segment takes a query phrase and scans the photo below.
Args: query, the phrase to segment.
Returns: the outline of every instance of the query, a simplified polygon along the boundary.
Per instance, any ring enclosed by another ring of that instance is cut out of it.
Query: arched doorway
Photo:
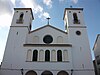
[[[56,75],[70,75],[65,71],[62,71],[58,72],[58,74]]]
[[[53,75],[53,73],[49,71],[45,71],[40,75]]]
[[[37,73],[35,71],[31,70],[29,71],[24,75],[37,75]]]

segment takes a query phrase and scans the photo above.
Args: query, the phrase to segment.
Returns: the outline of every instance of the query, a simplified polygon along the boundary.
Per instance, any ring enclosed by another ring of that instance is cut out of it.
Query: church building
[[[52,26],[48,24],[44,26],[34,30],[31,30],[32,24],[31,24],[34,19],[34,17],[32,13],[32,9],[30,8],[14,8],[14,14],[10,28],[5,50],[3,59],[0,70],[0,75],[95,75],[94,70],[92,59],[89,42],[87,32],[87,28],[85,25],[83,17],[83,8],[65,8],[64,13],[64,18],[63,16],[65,30],[62,30]]]

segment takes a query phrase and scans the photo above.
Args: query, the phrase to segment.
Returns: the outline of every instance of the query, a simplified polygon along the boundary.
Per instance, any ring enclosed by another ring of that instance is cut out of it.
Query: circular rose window
[[[52,36],[48,35],[46,35],[45,37],[44,35],[43,42],[49,44],[50,42],[51,44],[53,40]]]
[[[81,35],[81,32],[80,31],[76,31],[77,36],[78,35]]]

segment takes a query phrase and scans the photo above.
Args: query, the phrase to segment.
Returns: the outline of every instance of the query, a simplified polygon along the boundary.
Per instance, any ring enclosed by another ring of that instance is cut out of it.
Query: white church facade
[[[4,57],[2,62],[0,71],[0,75],[95,75],[94,70],[91,54],[88,37],[87,33],[87,29],[84,22],[83,15],[83,8],[65,8],[64,15],[63,20],[64,18],[65,30],[65,31],[59,29],[50,25],[47,25],[32,31],[31,28],[31,23],[34,18],[32,12],[31,8],[14,8],[15,11],[14,14],[11,26],[9,32],[8,38],[5,50]]]

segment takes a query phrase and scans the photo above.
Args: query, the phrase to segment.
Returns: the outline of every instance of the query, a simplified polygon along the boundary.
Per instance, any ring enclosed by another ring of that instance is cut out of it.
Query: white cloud
[[[50,19],[50,16],[48,12],[44,12],[40,14],[39,17],[40,18],[44,17],[42,18],[45,19],[49,17]]]
[[[43,18],[48,16],[46,15],[45,14],[43,7],[42,7],[38,4],[34,1],[36,0],[30,0],[24,1],[26,0],[21,0],[21,4],[25,5],[23,6],[27,8],[32,8],[33,9],[33,13],[36,14],[38,13],[38,17],[40,18],[44,17]],[[46,12],[46,14],[50,15],[49,14],[49,13]]]
[[[15,1],[17,0],[11,0],[11,1],[15,7]]]
[[[12,5],[11,1],[7,0],[0,0],[0,15],[7,13],[11,14],[12,12]]]
[[[21,4],[23,4],[25,8],[34,8],[33,3],[35,1],[30,0],[26,0],[25,2],[25,0],[21,0]]]
[[[13,5],[11,1],[9,0],[0,0],[0,28],[5,27],[9,27],[11,24],[12,16],[12,14],[13,10],[12,12],[13,6],[12,8]]]
[[[11,15],[6,13],[7,14],[0,15],[0,28],[5,27],[9,27],[11,25],[12,17]]]
[[[47,18],[49,17],[50,19],[50,17],[49,13],[45,12],[44,11],[43,16]]]
[[[59,0],[59,2],[63,2],[67,1],[67,2],[71,1],[75,4],[79,3],[78,2],[78,0]]]
[[[43,3],[50,7],[51,9],[52,5],[52,0],[43,0]]]
[[[76,4],[78,1],[79,0],[72,0],[72,2]]]
[[[59,0],[60,2],[64,2],[66,0]]]
[[[43,8],[39,5],[37,5],[37,7],[36,5],[34,9],[33,7],[33,11],[36,15],[36,13],[42,13],[43,12]]]
[[[21,5],[22,3],[24,7],[27,8],[32,8],[34,13],[36,14],[36,13],[44,11],[43,10],[43,8],[34,1],[36,0],[28,0],[24,1],[26,0],[21,0]]]

